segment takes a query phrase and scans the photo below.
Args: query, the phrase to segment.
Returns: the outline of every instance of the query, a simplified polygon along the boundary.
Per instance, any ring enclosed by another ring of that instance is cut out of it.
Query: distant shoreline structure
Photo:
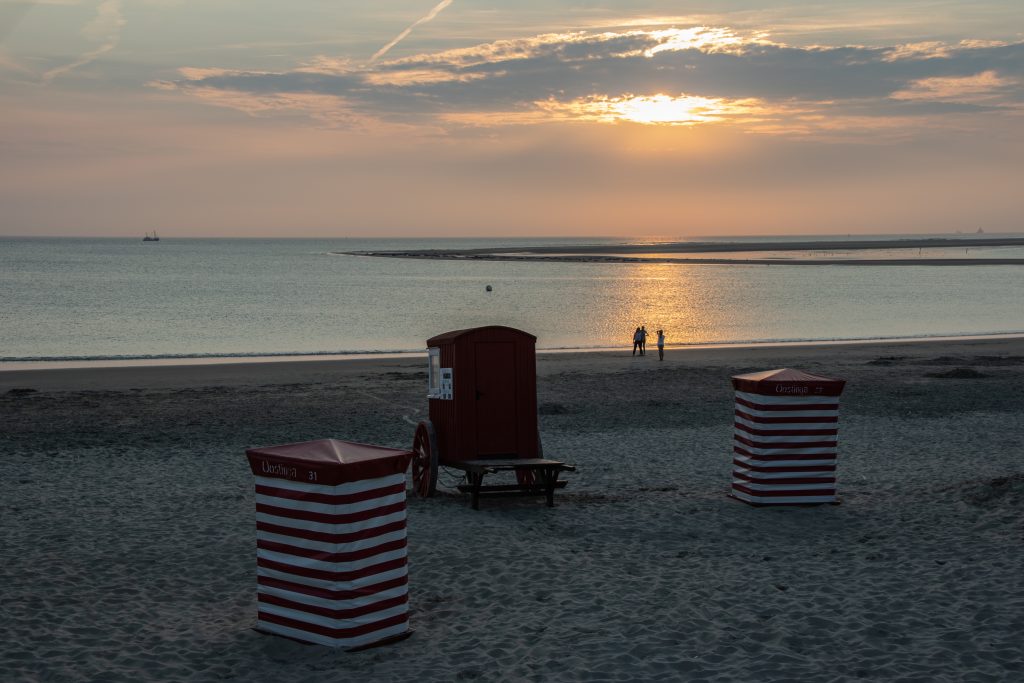
[[[627,254],[690,254],[738,252],[861,251],[900,249],[995,247],[1024,246],[1024,238],[943,238],[817,241],[793,242],[677,242],[641,244],[515,247],[462,249],[438,249],[330,252],[334,254],[375,257],[454,260],[598,263],[661,263],[777,265],[939,265],[943,266],[986,265],[1024,265],[1024,258],[902,258],[884,259],[860,258],[852,259],[823,257],[814,259],[674,257],[646,258]]]

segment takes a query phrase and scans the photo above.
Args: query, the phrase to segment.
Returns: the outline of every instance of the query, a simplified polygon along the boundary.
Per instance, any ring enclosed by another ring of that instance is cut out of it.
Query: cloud
[[[82,29],[82,33],[86,38],[100,43],[96,48],[81,55],[72,62],[49,70],[44,73],[41,79],[43,83],[48,83],[57,78],[91,62],[116,47],[120,38],[120,33],[126,22],[121,13],[121,0],[103,0],[98,6],[96,16]]]
[[[251,96],[262,111],[267,97],[320,96],[336,99],[350,116],[409,124],[494,126],[573,122],[666,125],[730,125],[754,132],[795,135],[888,130],[934,124],[945,116],[979,115],[1021,110],[1024,105],[1024,44],[971,41],[883,46],[791,46],[772,40],[765,32],[703,26],[666,28],[658,26],[598,32],[580,31],[543,34],[415,55],[366,65],[324,56],[286,72],[184,71],[172,86],[208,99],[213,92],[229,93],[237,104]],[[314,116],[326,120],[320,108]]]
[[[934,101],[968,103],[985,103],[999,100],[1007,89],[1021,84],[1017,79],[1000,77],[995,71],[989,70],[971,76],[955,77],[933,77],[920,79],[912,82],[907,88],[893,93],[892,98],[899,100]]]
[[[963,49],[976,49],[994,47],[1005,47],[1007,43],[1000,41],[978,40],[965,40],[956,45],[952,45],[938,41],[930,41],[918,43],[910,43],[897,46],[888,50],[885,57],[885,61],[909,60],[942,58],[950,58],[958,48]]]
[[[294,115],[298,113],[333,127],[355,127],[360,123],[359,117],[353,114],[344,99],[336,96],[304,93],[271,93],[260,95],[222,90],[214,88],[198,88],[192,94],[209,104],[234,109],[255,117],[261,117],[269,115]]]

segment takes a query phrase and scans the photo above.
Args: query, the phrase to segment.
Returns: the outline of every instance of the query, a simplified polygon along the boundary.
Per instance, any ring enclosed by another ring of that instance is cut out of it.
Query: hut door
[[[475,386],[477,454],[484,457],[489,456],[513,455],[517,453],[517,438],[515,345],[510,342],[479,342],[475,344]]]

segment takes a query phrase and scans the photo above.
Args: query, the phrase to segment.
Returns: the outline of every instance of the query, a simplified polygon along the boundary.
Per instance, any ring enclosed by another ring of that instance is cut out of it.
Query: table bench
[[[545,495],[547,507],[553,507],[554,489],[565,487],[567,482],[557,478],[562,471],[576,471],[576,466],[557,461],[540,458],[508,458],[506,459],[480,459],[457,462],[447,462],[443,465],[462,470],[466,473],[467,483],[458,486],[459,491],[471,493],[471,505],[474,510],[479,510],[479,499],[481,495]],[[527,471],[534,474],[533,483],[502,484],[498,485],[483,485],[483,476],[503,471]]]

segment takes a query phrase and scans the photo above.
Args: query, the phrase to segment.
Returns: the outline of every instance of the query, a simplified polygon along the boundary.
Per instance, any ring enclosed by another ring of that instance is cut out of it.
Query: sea
[[[0,369],[126,362],[207,362],[211,359],[304,356],[314,357],[423,352],[427,338],[451,330],[498,323],[534,333],[540,350],[630,348],[634,328],[665,329],[668,346],[920,338],[1024,333],[1024,266],[850,266],[840,265],[511,262],[396,259],[341,254],[352,251],[564,246],[566,254],[579,244],[623,244],[623,239],[191,239],[163,236],[159,242],[144,242],[139,238],[0,238]],[[1020,249],[971,249],[970,256],[1022,256]],[[830,239],[804,236],[774,240]]]

